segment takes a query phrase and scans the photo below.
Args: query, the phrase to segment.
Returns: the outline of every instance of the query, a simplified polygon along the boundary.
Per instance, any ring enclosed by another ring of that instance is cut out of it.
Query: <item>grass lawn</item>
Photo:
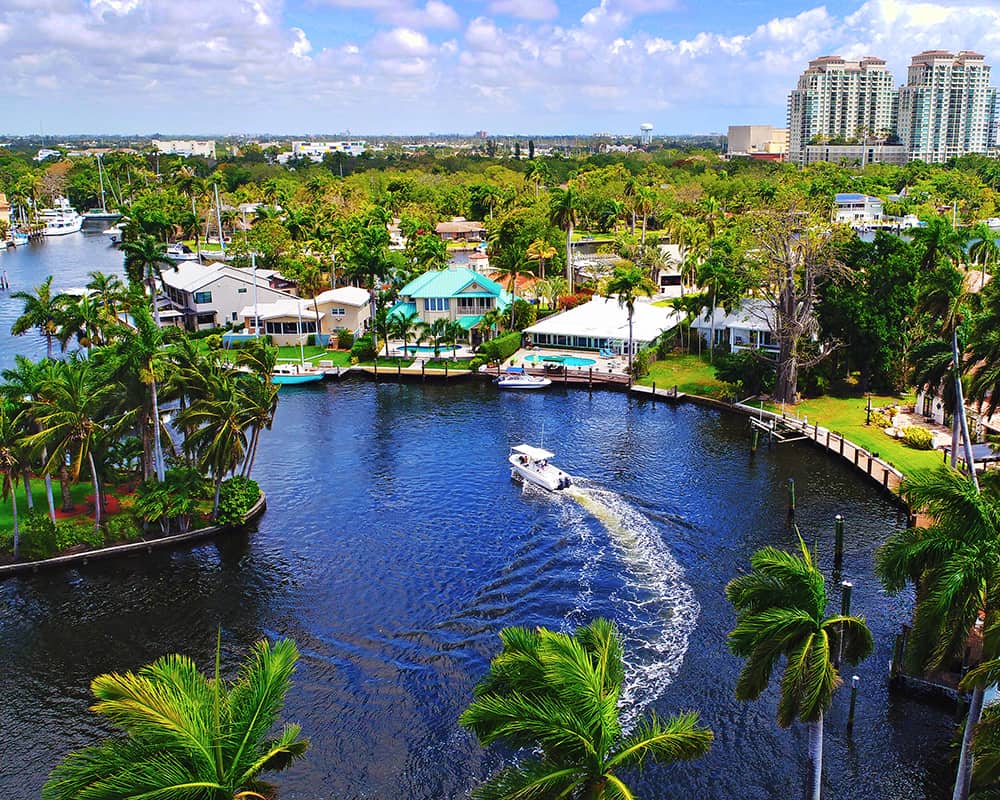
[[[349,365],[350,355],[348,351],[330,351],[320,346],[305,346],[303,350],[306,362],[314,362],[320,360],[330,360],[336,364],[341,363],[336,357],[340,356],[344,359],[342,365]],[[301,355],[299,345],[290,346],[279,346],[278,351],[278,362],[299,362]]]
[[[725,396],[725,385],[715,377],[714,369],[707,360],[694,355],[673,355],[667,359],[654,362],[651,366],[649,374],[638,381],[642,385],[650,385],[655,381],[658,388],[666,389],[677,385],[679,392],[721,399]]]
[[[379,369],[388,369],[395,370],[397,365],[406,368],[412,366],[414,359],[387,358],[380,356],[377,360]],[[358,362],[359,366],[366,366],[370,367],[374,365],[374,360],[364,360]]]
[[[470,371],[471,359],[457,360],[443,360],[438,361],[428,360],[426,363],[426,369],[431,370],[444,370],[446,363],[449,371],[460,370]]]
[[[793,410],[785,409],[796,416],[808,418],[809,422],[843,435],[849,440],[870,451],[878,454],[905,474],[918,470],[934,468],[943,463],[940,452],[917,450],[889,437],[878,426],[865,426],[867,398],[863,396],[827,396],[803,400]],[[895,404],[912,405],[914,396],[902,397],[872,395],[872,407],[879,407]],[[781,411],[772,405],[764,403],[765,410]]]
[[[35,510],[47,513],[48,509],[44,481],[40,478],[33,478],[31,482],[33,502]],[[0,531],[13,531],[12,505],[9,498],[5,501],[0,502]],[[71,496],[74,504],[83,503],[86,496],[93,494],[93,485],[89,482],[83,482],[71,486]],[[19,520],[23,520],[28,512],[24,490],[23,481],[19,481],[16,492]],[[57,511],[61,506],[61,494],[58,479],[53,479],[53,494]]]

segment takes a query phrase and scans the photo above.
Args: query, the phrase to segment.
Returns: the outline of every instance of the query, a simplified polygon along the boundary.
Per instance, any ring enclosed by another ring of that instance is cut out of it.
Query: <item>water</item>
[[[35,798],[48,772],[64,753],[108,731],[88,710],[88,683],[96,673],[137,667],[168,651],[184,651],[208,668],[221,625],[224,663],[232,667],[244,647],[262,636],[293,636],[303,655],[284,716],[301,723],[314,744],[306,761],[278,777],[282,798],[458,798],[510,757],[500,750],[483,751],[456,723],[508,624],[568,629],[600,615],[616,618],[626,640],[628,723],[643,713],[697,709],[717,736],[705,759],[630,776],[641,797],[766,798],[796,795],[807,737],[801,725],[784,732],[774,723],[777,686],[749,705],[732,699],[739,662],[724,646],[734,618],[722,588],[762,544],[794,545],[784,514],[786,480],[796,478],[800,527],[810,542],[818,536],[819,562],[830,569],[834,514],[847,517],[845,578],[854,581],[854,607],[875,630],[876,653],[857,670],[861,683],[854,738],[844,736],[848,691],[839,692],[826,722],[826,798],[943,798],[949,778],[950,715],[937,708],[886,694],[885,678],[894,632],[910,611],[907,600],[886,597],[872,576],[872,551],[897,522],[895,508],[847,467],[799,443],[761,451],[750,460],[745,420],[687,405],[655,405],[616,393],[560,389],[525,395],[498,392],[490,383],[436,386],[344,382],[303,389],[284,387],[274,429],[264,435],[255,475],[268,493],[269,507],[254,531],[188,549],[0,582],[0,794],[12,800]],[[556,463],[581,479],[578,489],[556,495],[512,483],[505,460],[510,444],[544,444],[557,453]]]
[[[14,354],[19,353],[36,359],[46,355],[46,345],[43,336],[34,332],[11,338],[11,326],[23,311],[24,302],[10,296],[12,292],[22,291],[31,292],[49,275],[54,275],[53,288],[55,292],[66,289],[84,287],[89,281],[88,273],[98,271],[108,274],[123,275],[121,252],[112,247],[108,239],[101,232],[107,223],[100,223],[94,228],[85,227],[83,232],[56,237],[48,237],[24,247],[6,249],[0,246],[0,271],[6,271],[11,288],[8,292],[0,289],[0,370],[12,367]],[[60,347],[56,342],[55,346],[57,355]]]

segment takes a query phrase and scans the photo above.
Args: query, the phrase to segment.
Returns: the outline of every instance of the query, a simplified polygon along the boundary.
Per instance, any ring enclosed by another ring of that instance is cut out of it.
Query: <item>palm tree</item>
[[[446,341],[451,342],[453,349],[453,359],[457,359],[457,349],[460,339],[464,338],[467,330],[457,321],[449,321],[446,337]]]
[[[902,495],[911,509],[925,511],[935,522],[929,527],[908,529],[892,534],[876,553],[876,573],[889,592],[897,593],[911,583],[916,589],[916,602],[908,645],[907,660],[910,668],[922,672],[938,669],[962,653],[981,611],[992,622],[1000,608],[996,598],[1000,597],[1000,497],[992,485],[982,494],[972,478],[951,469],[940,469],[932,472],[910,475],[903,484]],[[971,739],[983,706],[983,688],[977,686],[973,693],[956,780],[955,798],[967,798],[972,774]]]
[[[1000,260],[1000,245],[998,245],[998,234],[985,223],[979,223],[970,230],[968,238],[976,240],[968,248],[968,257],[982,270],[981,288],[983,288],[987,274],[993,275]]]
[[[644,246],[646,240],[647,223],[649,215],[653,213],[657,198],[654,190],[649,187],[641,187],[638,192],[635,198],[635,210],[642,218],[641,242]]]
[[[19,557],[19,527],[17,497],[17,481],[23,466],[23,433],[18,414],[11,405],[4,401],[0,401],[0,496],[5,501],[10,498],[12,505],[13,529],[13,556],[15,560]]]
[[[574,287],[574,277],[572,263],[572,235],[574,227],[578,223],[579,209],[579,196],[573,186],[569,186],[565,189],[553,189],[550,198],[550,219],[553,224],[566,231],[566,281],[571,293]]]
[[[511,324],[510,326],[513,331],[515,327],[515,321],[514,317],[516,296],[516,282],[518,277],[533,277],[533,273],[523,265],[513,262],[506,266],[500,266],[496,267],[497,277],[502,281],[505,277],[507,281],[507,289],[511,296]]]
[[[125,267],[129,280],[134,284],[144,283],[148,289],[153,306],[153,313],[156,324],[160,327],[160,319],[156,286],[158,280],[162,280],[162,266],[169,266],[176,270],[177,266],[166,255],[166,245],[149,234],[141,234],[134,239],[122,242],[121,248],[125,255]]]
[[[996,786],[1000,779],[1000,714],[995,706],[991,706],[983,711],[981,720],[975,727],[971,744],[974,761],[971,770],[971,786],[985,789]],[[974,668],[962,679],[959,688],[964,691],[971,690],[975,693],[997,685],[1000,680],[1000,658],[997,657],[1000,631],[1000,624],[995,622],[984,630],[984,651],[988,651],[994,656]]]
[[[238,381],[238,396],[243,406],[244,413],[243,418],[245,424],[249,425],[251,431],[247,454],[243,464],[242,475],[249,476],[256,457],[261,431],[265,429],[270,430],[273,423],[278,401],[279,387],[267,379],[262,380],[255,376],[242,376]]]
[[[776,719],[781,727],[788,727],[796,718],[808,724],[810,733],[806,798],[819,800],[821,791],[823,718],[841,681],[838,670],[834,665],[834,644],[839,645],[844,660],[854,665],[867,657],[873,649],[872,635],[862,618],[851,616],[825,617],[827,600],[823,575],[814,565],[810,554],[800,536],[800,554],[788,553],[773,547],[761,548],[751,558],[751,572],[733,579],[726,587],[726,595],[737,611],[737,622],[727,641],[734,655],[747,658],[736,683],[736,697],[740,700],[756,700],[767,687],[773,671],[782,657],[786,658]]]
[[[643,268],[631,262],[623,260],[617,263],[605,288],[605,297],[609,298],[616,296],[620,307],[625,307],[627,311],[629,332],[628,343],[628,370],[632,374],[634,345],[633,341],[633,322],[636,299],[640,296],[650,297],[656,292],[656,288]]]
[[[967,349],[970,381],[969,393],[970,399],[977,401],[981,407],[985,405],[987,415],[992,415],[1000,405],[1000,281],[993,280],[989,283],[981,294],[982,304],[982,312],[973,318]]]
[[[52,276],[48,276],[39,286],[34,288],[34,293],[19,291],[11,294],[11,298],[25,301],[22,313],[15,321],[11,329],[12,335],[22,335],[33,329],[38,330],[46,339],[48,359],[53,359],[53,343],[59,328],[63,298],[63,294],[52,294]]]
[[[539,268],[538,275],[540,279],[545,279],[545,262],[556,255],[556,248],[544,239],[537,239],[528,246],[526,253],[526,257],[530,260],[539,262]]]
[[[419,341],[428,341],[432,343],[434,348],[434,359],[438,359],[440,351],[440,344],[448,339],[450,320],[442,317],[440,317],[430,322],[421,322],[417,326],[420,336]]]
[[[911,234],[915,245],[922,251],[921,266],[923,272],[932,272],[938,267],[942,259],[946,259],[956,266],[961,261],[964,253],[963,247],[964,243],[962,234],[958,231],[943,217],[933,217],[925,226],[914,229]]]
[[[34,415],[40,431],[26,438],[29,447],[48,448],[49,457],[43,468],[49,474],[65,461],[69,462],[72,481],[77,482],[85,462],[89,468],[95,496],[95,530],[100,531],[102,515],[102,498],[99,472],[94,455],[100,446],[102,437],[113,429],[118,421],[105,415],[108,400],[117,387],[99,379],[91,361],[72,358],[54,372],[41,391]]]
[[[220,654],[217,648],[214,678],[199,672],[191,658],[177,654],[165,656],[137,671],[99,675],[90,684],[97,702],[91,707],[126,734],[68,755],[52,772],[42,791],[43,800],[76,800],[85,796],[95,800],[151,797],[216,800],[272,796],[272,789],[258,779],[262,772],[283,770],[304,754],[309,745],[297,724],[285,724],[275,739],[268,736],[280,713],[299,656],[293,641],[283,639],[272,646],[265,640],[255,644],[242,664],[235,681],[221,677]]]
[[[408,343],[410,339],[416,336],[421,320],[419,314],[415,311],[405,312],[401,310],[391,316],[390,325],[390,336],[403,340],[403,352],[405,357]]]
[[[662,720],[654,716],[640,722],[628,736],[622,730],[619,705],[624,675],[622,645],[614,623],[599,618],[570,635],[542,629],[506,628],[499,634],[504,648],[492,661],[489,674],[475,687],[475,698],[460,718],[460,724],[472,730],[484,746],[498,741],[534,752],[528,760],[508,768],[471,792],[479,800],[583,797],[592,800],[632,799],[632,792],[617,773],[626,768],[641,767],[646,759],[661,763],[697,758],[708,752],[713,736],[711,731],[699,725],[697,713],[685,713]]]

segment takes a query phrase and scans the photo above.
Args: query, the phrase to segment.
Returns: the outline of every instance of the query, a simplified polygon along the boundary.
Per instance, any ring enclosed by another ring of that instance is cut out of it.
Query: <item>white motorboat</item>
[[[198,254],[182,243],[174,243],[167,246],[165,255],[173,262],[191,261],[196,261],[200,258]]]
[[[127,224],[125,221],[121,221],[103,231],[103,234],[109,238],[112,244],[116,244],[121,243],[123,231]]]
[[[71,205],[67,198],[59,196],[55,198],[54,208],[44,209],[39,212],[39,220],[45,224],[44,235],[51,236],[64,235],[81,231],[84,219]]]
[[[547,378],[539,376],[534,376],[527,373],[521,368],[515,367],[508,367],[505,373],[496,378],[495,382],[498,388],[505,389],[540,389],[551,385],[552,381]]]
[[[511,448],[511,452],[508,460],[511,466],[511,476],[536,485],[551,491],[558,491],[569,487],[573,484],[571,476],[548,462],[555,455],[548,451],[525,444],[521,444]]]

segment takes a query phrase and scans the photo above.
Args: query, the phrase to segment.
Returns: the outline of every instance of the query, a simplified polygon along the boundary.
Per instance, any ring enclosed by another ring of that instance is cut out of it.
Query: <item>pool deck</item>
[[[621,357],[608,359],[600,356],[596,353],[591,351],[576,351],[561,349],[539,348],[535,347],[531,349],[521,348],[502,366],[521,366],[526,368],[544,370],[543,363],[535,362],[525,360],[529,356],[540,359],[562,356],[591,359],[596,363],[585,366],[565,365],[565,370],[571,375],[575,373],[586,375],[591,369],[595,378],[599,375],[603,377],[609,375],[618,375],[627,377],[627,359]]]

